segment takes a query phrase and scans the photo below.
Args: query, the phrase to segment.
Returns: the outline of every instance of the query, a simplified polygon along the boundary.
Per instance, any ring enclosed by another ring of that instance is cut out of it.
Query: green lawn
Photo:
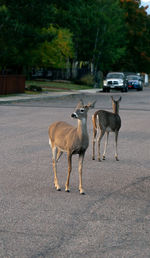
[[[26,81],[26,86],[33,85],[39,86],[42,87],[43,91],[45,90],[48,91],[61,91],[76,90],[89,89],[93,88],[92,86],[82,85],[75,84],[70,82],[59,82],[43,81]]]
[[[33,80],[31,81],[27,81],[25,82],[26,86],[34,85],[35,86],[40,86],[42,88],[42,92],[43,92],[46,91],[46,92],[49,91],[54,92],[59,91],[70,91],[86,89],[91,89],[94,87],[85,85],[80,85],[69,82],[60,82],[42,81],[43,80],[39,81]],[[28,94],[40,94],[41,92],[35,91],[33,91],[25,90],[25,93]],[[4,97],[15,96],[19,94],[20,96],[20,93],[16,94],[0,95],[0,97]]]

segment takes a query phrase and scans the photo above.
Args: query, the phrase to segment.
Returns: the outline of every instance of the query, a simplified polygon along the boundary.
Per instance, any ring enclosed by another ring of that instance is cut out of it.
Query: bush
[[[26,90],[31,91],[38,92],[42,92],[42,87],[35,85],[28,85],[30,86],[26,87]]]
[[[89,74],[82,76],[80,79],[76,80],[75,81],[76,84],[84,85],[93,86],[94,84],[94,79],[93,75]]]

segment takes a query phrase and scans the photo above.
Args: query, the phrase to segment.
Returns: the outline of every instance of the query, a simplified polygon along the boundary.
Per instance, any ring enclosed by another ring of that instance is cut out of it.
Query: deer
[[[98,161],[101,161],[100,152],[100,144],[104,134],[106,134],[105,145],[104,144],[103,160],[105,160],[105,157],[108,143],[109,133],[110,132],[114,132],[115,134],[115,157],[116,161],[119,161],[118,156],[117,148],[118,136],[119,131],[121,127],[121,119],[119,115],[119,104],[122,98],[121,97],[117,100],[114,100],[113,95],[112,97],[111,95],[113,112],[106,111],[104,110],[100,110],[96,111],[92,117],[93,129],[93,138],[92,142],[93,146],[93,150],[92,159],[95,160],[95,145],[97,133],[98,131],[100,132],[98,137],[97,140],[98,157]]]
[[[69,187],[70,173],[71,175],[72,165],[72,157],[75,153],[79,155],[78,167],[79,177],[79,188],[80,194],[84,194],[84,191],[82,185],[82,173],[84,156],[89,144],[89,138],[87,128],[87,115],[88,111],[90,108],[94,108],[95,102],[84,105],[83,100],[80,100],[76,107],[75,111],[71,114],[71,118],[77,119],[78,123],[77,122],[77,127],[75,127],[64,121],[57,121],[50,125],[49,130],[49,143],[52,150],[52,158],[54,177],[54,185],[57,191],[60,191],[61,189],[58,182],[57,173],[57,163],[63,153],[65,152],[67,153],[68,167],[68,171],[67,180],[65,186],[65,191],[68,192],[70,191]]]

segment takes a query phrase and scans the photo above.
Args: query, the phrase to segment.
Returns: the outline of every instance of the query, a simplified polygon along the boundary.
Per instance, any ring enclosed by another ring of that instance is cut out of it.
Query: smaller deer
[[[98,129],[99,129],[100,133],[97,140],[98,152],[98,161],[101,161],[100,154],[100,143],[105,133],[106,133],[105,148],[104,146],[103,160],[105,160],[106,151],[108,142],[109,132],[114,132],[115,134],[115,158],[118,162],[117,144],[118,140],[118,135],[121,125],[121,119],[119,115],[119,103],[121,100],[121,96],[118,100],[114,100],[114,99],[111,95],[112,101],[113,112],[114,113],[103,110],[100,110],[96,111],[92,117],[93,127],[93,154],[92,159],[95,160],[95,145],[96,137]]]
[[[63,152],[67,152],[68,164],[68,174],[65,189],[66,192],[69,192],[69,185],[70,175],[72,168],[72,155],[75,154],[79,154],[79,162],[78,166],[79,172],[79,188],[80,194],[84,194],[84,191],[82,187],[82,171],[84,156],[89,144],[89,139],[87,129],[87,115],[89,108],[93,108],[95,103],[91,103],[87,105],[83,105],[83,101],[80,101],[77,106],[75,112],[70,116],[78,120],[78,124],[77,128],[65,122],[61,121],[53,123],[49,128],[49,143],[52,149],[52,160],[53,162],[54,180],[55,189],[60,190],[60,188],[57,177],[57,163],[59,159]]]

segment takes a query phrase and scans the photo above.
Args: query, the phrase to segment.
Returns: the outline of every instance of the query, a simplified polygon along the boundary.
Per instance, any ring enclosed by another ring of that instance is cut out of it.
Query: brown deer
[[[82,171],[84,156],[89,144],[89,140],[87,128],[87,113],[89,109],[90,108],[94,108],[94,106],[95,102],[91,103],[87,105],[84,105],[82,99],[78,104],[76,108],[74,113],[72,113],[71,117],[77,119],[78,121],[78,125],[79,126],[75,127],[65,122],[61,121],[53,123],[49,128],[49,143],[52,149],[52,157],[54,176],[54,183],[55,187],[57,190],[61,190],[58,182],[57,175],[57,163],[59,159],[63,152],[67,152],[68,164],[68,174],[65,189],[66,192],[69,192],[69,183],[70,175],[72,168],[72,155],[77,154],[79,154],[79,162],[78,166],[79,174],[79,188],[80,194],[84,194],[84,191],[82,187]]]
[[[99,128],[100,133],[97,140],[98,152],[98,161],[101,161],[100,154],[100,144],[103,137],[106,132],[105,148],[104,146],[103,160],[105,160],[106,151],[108,142],[109,132],[114,132],[115,134],[115,158],[118,162],[119,159],[118,158],[117,147],[118,135],[121,125],[121,119],[119,115],[119,103],[121,100],[121,96],[118,100],[114,100],[114,99],[111,95],[112,101],[113,112],[114,113],[103,110],[100,110],[96,111],[92,117],[93,127],[93,154],[92,158],[94,161],[95,157],[95,146],[96,136]]]

